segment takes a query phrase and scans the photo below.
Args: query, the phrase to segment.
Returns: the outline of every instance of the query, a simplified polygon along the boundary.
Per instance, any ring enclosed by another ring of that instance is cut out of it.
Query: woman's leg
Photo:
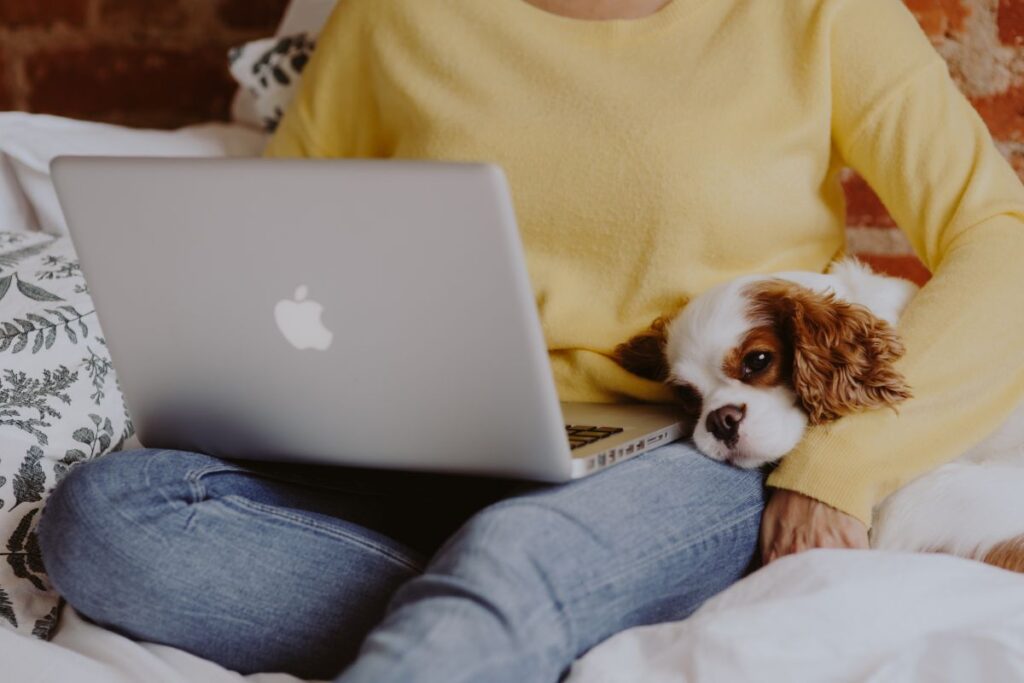
[[[277,480],[276,472],[303,472],[303,468],[237,464],[201,455],[168,451],[136,451],[108,456],[75,468],[49,498],[38,532],[45,565],[56,588],[82,615],[133,638],[176,646],[241,672],[285,671],[306,677],[330,678],[350,662],[363,637],[381,618],[388,600],[399,585],[420,572],[432,549],[424,539],[442,540],[475,510],[498,498],[478,493],[479,505],[460,511],[458,505],[434,506],[430,491],[437,488],[422,476],[320,468],[315,476],[323,486],[318,488]],[[419,490],[426,495],[433,509],[424,511]],[[405,534],[407,544],[392,538]],[[472,492],[464,500],[475,502]]]
[[[609,636],[628,627],[686,617],[707,599],[743,576],[754,555],[764,494],[761,472],[739,470],[703,457],[687,444],[672,444],[585,479],[561,486],[547,486],[495,504],[476,514],[437,552],[423,573],[400,586],[383,622],[368,635],[355,663],[338,679],[338,683],[555,683],[576,657]]]

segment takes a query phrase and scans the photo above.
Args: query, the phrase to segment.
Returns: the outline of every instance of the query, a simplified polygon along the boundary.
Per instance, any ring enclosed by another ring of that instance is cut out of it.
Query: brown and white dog
[[[894,328],[902,312],[916,292],[916,286],[901,279],[879,275],[852,258],[836,262],[827,274],[792,272],[738,278],[707,291],[690,302],[674,320],[657,320],[650,331],[619,347],[616,354],[626,369],[674,384],[685,410],[695,419],[693,438],[698,449],[709,457],[746,469],[779,461],[797,445],[809,425],[820,424],[860,410],[896,405],[911,396],[911,390],[893,364],[905,351]],[[874,547],[910,551],[941,551],[1024,571],[1024,405],[994,434],[956,460],[914,480],[875,507],[871,540]]]

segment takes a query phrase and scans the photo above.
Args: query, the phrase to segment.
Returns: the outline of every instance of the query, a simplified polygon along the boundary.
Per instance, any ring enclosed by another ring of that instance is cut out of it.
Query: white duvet
[[[1024,577],[966,560],[941,555],[911,555],[864,551],[816,551],[780,561],[748,577],[711,601],[688,620],[633,629],[613,637],[577,661],[567,683],[683,683],[838,681],[913,683],[1024,681]],[[78,683],[233,683],[246,680],[261,683],[295,683],[297,679],[277,673],[243,677],[173,648],[135,643],[83,621],[68,609],[55,640],[49,644],[0,629],[0,661],[4,661],[2,679],[24,683],[71,681]]]
[[[936,555],[904,555],[875,552],[819,551],[779,561],[736,584],[686,621],[633,629],[611,638],[575,663],[569,683],[757,682],[832,681],[915,682],[1024,680],[1024,577],[965,560]],[[38,229],[62,233],[63,221],[48,182],[48,163],[53,156],[70,152],[133,155],[257,156],[264,140],[258,133],[232,126],[206,126],[174,132],[136,131],[20,114],[0,114],[0,229]],[[173,648],[135,643],[86,622],[67,609],[54,641],[47,644],[0,628],[0,680],[21,683],[75,682],[80,683],[224,683],[247,680],[262,683],[292,683],[298,679],[276,673],[245,678]]]
[[[172,131],[133,129],[105,124],[78,121],[52,116],[5,112],[0,114],[0,231],[38,230],[55,235],[67,234],[67,227],[50,178],[50,164],[57,156],[74,155],[185,157],[260,156],[267,136],[241,125],[207,124]]]
[[[680,683],[748,681],[778,683],[840,681],[914,683],[1024,681],[1024,577],[972,561],[943,555],[917,555],[863,551],[820,550],[780,560],[746,578],[711,601],[688,620],[633,629],[610,638],[578,661],[568,683]]]

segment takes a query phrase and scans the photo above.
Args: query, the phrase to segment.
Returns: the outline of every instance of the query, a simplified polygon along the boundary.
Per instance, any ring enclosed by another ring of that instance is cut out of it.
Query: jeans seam
[[[280,507],[264,505],[241,496],[229,495],[218,499],[223,501],[232,502],[242,507],[274,516],[338,538],[342,538],[372,551],[417,574],[423,569],[411,560],[396,553],[387,547],[343,530],[320,523],[307,517],[288,512]],[[185,476],[193,497],[193,504],[208,500],[208,492],[202,481],[203,477],[211,473],[228,472],[244,472],[244,469],[226,462],[217,462],[195,469],[189,470]],[[194,509],[186,525],[190,525],[194,517]]]
[[[580,656],[582,648],[580,647],[574,622],[566,607],[566,603],[554,598],[550,604],[541,604],[524,619],[521,629],[526,632],[530,632],[533,625],[552,613],[556,620],[560,623],[564,630],[566,640],[565,644],[570,662]]]
[[[203,477],[209,474],[223,472],[241,472],[241,468],[223,461],[219,461],[194,469],[187,470],[183,478],[188,487],[191,497],[186,506],[188,512],[185,523],[184,528],[190,531],[198,511],[197,505],[209,498],[208,492],[202,481]]]
[[[524,619],[523,630],[529,632],[532,624],[548,613],[553,613],[556,619],[563,627],[566,637],[566,644],[571,656],[575,657],[577,639],[575,626],[566,609],[566,603],[559,598],[554,585],[543,572],[539,572],[551,599],[549,604],[541,604],[537,610]]]
[[[196,469],[192,469],[186,472],[185,479],[189,486],[192,497],[192,503],[198,503],[208,499],[207,491],[201,480],[206,475],[217,472],[240,472],[240,468],[234,467],[226,463],[214,463]]]
[[[227,504],[270,515],[327,535],[346,540],[372,551],[411,571],[415,574],[421,574],[424,569],[410,560],[396,553],[391,549],[362,537],[347,532],[341,529],[323,524],[307,517],[289,512],[285,509],[273,506],[268,506],[239,496],[229,495],[218,499]]]
[[[566,633],[568,647],[573,650],[576,639],[576,629],[566,609],[567,601],[562,599],[555,581],[544,571],[543,566],[532,558],[527,558],[548,594],[549,603],[540,607],[524,619],[524,628],[551,611]],[[557,507],[522,496],[507,498],[493,504],[490,509],[530,507],[554,514],[576,526],[588,535],[592,541],[604,545],[594,530],[577,522],[574,517]]]

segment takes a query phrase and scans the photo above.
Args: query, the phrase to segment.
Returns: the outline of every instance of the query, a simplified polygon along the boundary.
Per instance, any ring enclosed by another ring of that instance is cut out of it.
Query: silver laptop
[[[63,158],[54,161],[53,177],[140,441],[150,447],[191,450],[229,458],[303,462],[486,475],[556,482],[584,476],[681,437],[683,427],[677,408],[646,405],[559,404],[504,174],[490,165],[383,161],[242,160]]]

